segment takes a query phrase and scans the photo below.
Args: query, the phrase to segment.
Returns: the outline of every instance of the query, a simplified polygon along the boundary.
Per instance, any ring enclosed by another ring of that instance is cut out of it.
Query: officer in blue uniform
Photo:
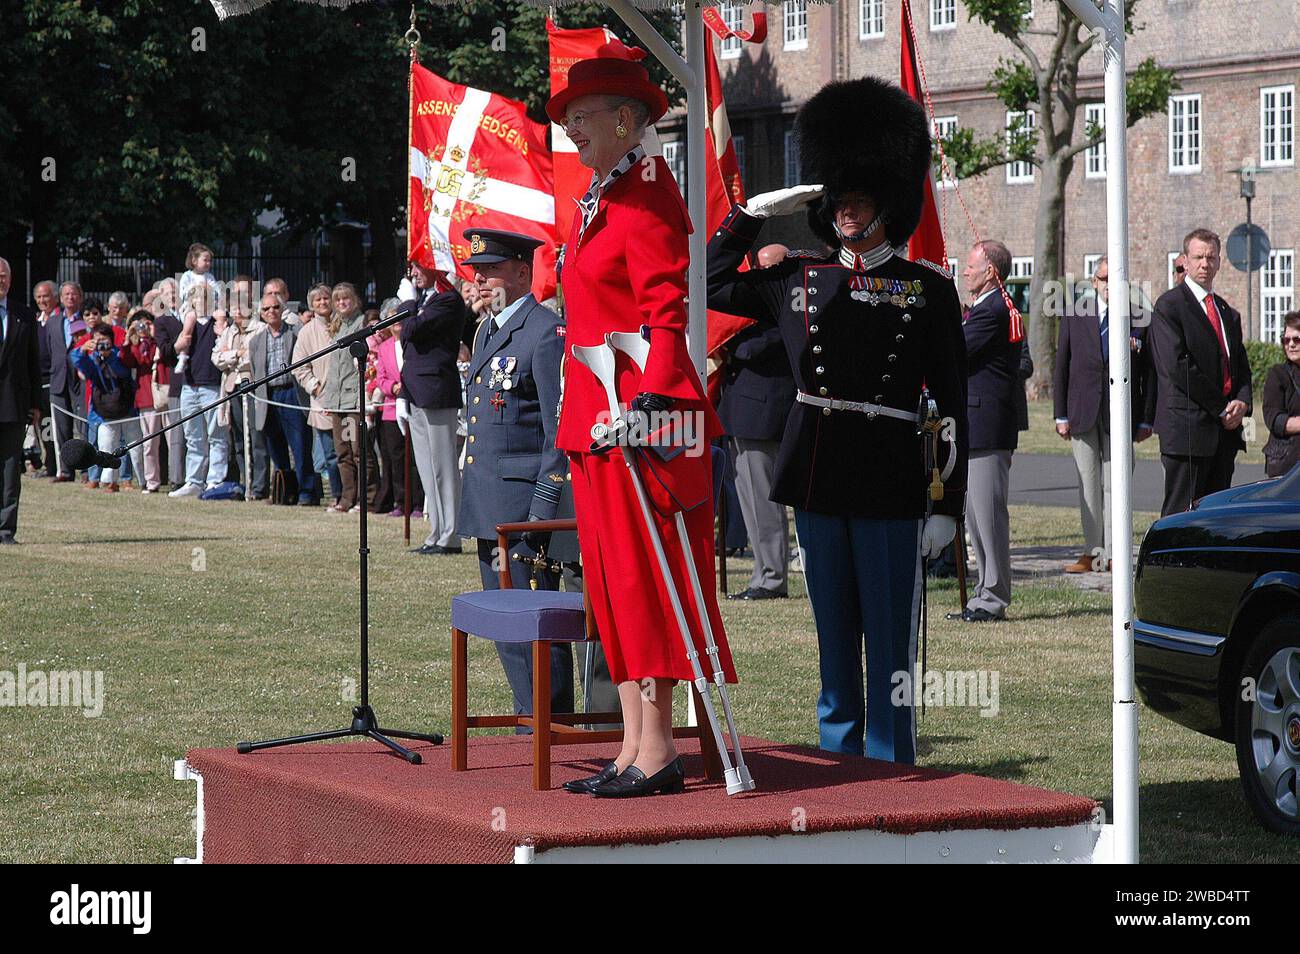
[[[951,541],[963,506],[967,455],[965,353],[958,295],[950,275],[938,265],[905,259],[893,250],[906,243],[920,220],[923,183],[930,170],[930,131],[921,107],[894,84],[868,78],[827,85],[800,110],[798,128],[806,185],[761,195],[732,210],[708,244],[709,306],[778,328],[794,375],[796,392],[779,451],[771,499],[793,506],[819,645],[822,689],[817,704],[822,749],[909,763],[915,760],[914,680],[923,562]],[[757,240],[765,217],[806,210],[814,232],[835,249],[829,256],[797,252],[773,267],[740,272],[738,266]],[[862,661],[864,639],[868,682],[864,701]],[[922,429],[923,418],[934,420],[932,431]]]
[[[467,437],[458,532],[476,543],[484,589],[497,589],[499,560],[507,560],[514,588],[558,589],[558,576],[510,558],[515,553],[531,557],[548,542],[543,534],[528,534],[511,542],[510,554],[495,554],[497,523],[553,519],[569,471],[566,456],[555,447],[565,326],[560,318],[531,295],[534,250],[543,243],[527,235],[498,230],[470,229],[464,235],[472,253],[463,263],[474,268],[478,294],[489,303],[475,335],[466,394]],[[516,713],[531,713],[532,692],[532,647],[514,643],[495,643],[513,693]],[[552,647],[552,711],[573,712],[573,655],[567,643]]]

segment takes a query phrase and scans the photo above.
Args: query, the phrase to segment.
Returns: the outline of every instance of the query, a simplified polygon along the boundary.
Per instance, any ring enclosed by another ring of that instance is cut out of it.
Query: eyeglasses
[[[1283,337],[1282,341],[1285,346],[1300,345],[1300,336],[1287,335]]]
[[[274,311],[278,311],[282,310],[281,306],[275,305],[270,306],[262,306],[261,309],[262,312]]]
[[[566,115],[563,119],[562,128],[567,129],[572,128],[581,130],[591,114],[615,110],[622,107],[618,106],[611,107],[601,108],[575,113],[571,115]]]
[[[1174,267],[1174,272],[1177,274],[1183,274],[1186,270],[1184,266],[1179,265]]]

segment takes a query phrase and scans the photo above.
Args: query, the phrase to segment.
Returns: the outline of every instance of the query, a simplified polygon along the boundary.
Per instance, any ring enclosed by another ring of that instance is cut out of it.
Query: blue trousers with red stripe
[[[915,519],[882,519],[826,515],[796,509],[796,526],[818,639],[821,685],[817,706],[821,749],[911,764],[915,761],[915,721],[912,694],[915,672],[921,586],[920,541],[922,521]],[[864,642],[866,662],[865,699],[863,663]]]

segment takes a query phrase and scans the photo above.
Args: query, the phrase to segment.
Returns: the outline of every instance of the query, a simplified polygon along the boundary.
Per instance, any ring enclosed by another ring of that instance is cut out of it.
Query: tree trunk
[[[1063,256],[1061,226],[1065,200],[1064,194],[1071,164],[1055,156],[1048,156],[1039,168],[1041,190],[1036,215],[1034,235],[1034,271],[1030,285],[1030,312],[1027,329],[1034,371],[1027,388],[1029,397],[1036,400],[1051,397],[1056,343],[1057,316],[1045,314],[1045,288],[1051,283],[1063,281]]]

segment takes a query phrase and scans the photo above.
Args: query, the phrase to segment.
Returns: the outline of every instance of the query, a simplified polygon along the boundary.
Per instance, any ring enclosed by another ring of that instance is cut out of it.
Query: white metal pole
[[[1109,294],[1109,344],[1112,493],[1112,538],[1113,759],[1114,862],[1130,864],[1138,862],[1138,713],[1134,680],[1132,520],[1131,486],[1133,445],[1131,438],[1131,298],[1129,290],[1125,65],[1124,0],[1106,0],[1107,28],[1105,35],[1105,105]]]
[[[707,229],[705,156],[706,142],[705,131],[708,124],[704,63],[705,34],[700,0],[690,0],[685,4],[686,60],[694,67],[692,81],[688,88],[687,113],[687,150],[688,209],[693,226],[689,239],[688,296],[688,347],[691,358],[702,381],[706,379],[707,323],[706,300],[706,253]]]
[[[1105,126],[1107,166],[1107,250],[1109,281],[1109,399],[1111,427],[1112,510],[1111,514],[1112,564],[1112,716],[1113,830],[1111,862],[1131,864],[1138,862],[1138,779],[1139,775],[1138,714],[1134,679],[1132,521],[1131,484],[1133,449],[1129,427],[1131,419],[1131,328],[1128,253],[1124,0],[1105,0],[1101,9],[1090,0],[1062,0],[1086,26],[1101,33],[1104,41],[1105,91]]]

